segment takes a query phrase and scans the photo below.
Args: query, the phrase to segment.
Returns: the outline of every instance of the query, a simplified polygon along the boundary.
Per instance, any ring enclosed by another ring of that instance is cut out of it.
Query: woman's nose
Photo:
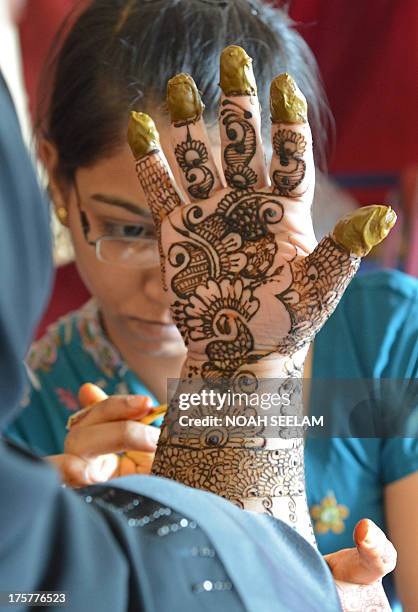
[[[143,289],[146,296],[149,300],[157,304],[169,306],[170,302],[169,296],[169,292],[165,291],[163,287],[160,268],[158,264],[147,269],[144,273],[144,281]]]

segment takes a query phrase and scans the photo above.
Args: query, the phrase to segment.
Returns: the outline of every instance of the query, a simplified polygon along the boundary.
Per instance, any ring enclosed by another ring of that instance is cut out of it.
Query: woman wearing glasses
[[[85,307],[59,321],[31,350],[28,361],[35,375],[35,386],[27,400],[28,408],[8,432],[44,455],[54,455],[68,481],[81,485],[108,479],[114,472],[113,453],[126,450],[152,452],[156,447],[159,430],[134,421],[147,411],[147,400],[140,396],[150,396],[155,406],[165,401],[167,378],[178,378],[186,349],[172,320],[161,282],[153,223],[134,169],[126,138],[127,118],[131,109],[146,111],[156,119],[169,163],[174,167],[164,112],[165,84],[176,72],[192,73],[207,105],[205,116],[209,126],[217,113],[218,58],[224,46],[239,41],[253,58],[260,100],[266,112],[269,82],[277,73],[290,72],[308,99],[315,141],[319,146],[324,133],[324,111],[314,62],[302,40],[292,31],[284,14],[254,2],[106,2],[101,0],[76,21],[59,54],[47,112],[41,117],[44,136],[39,147],[49,174],[52,197],[61,222],[70,227],[78,269],[93,298]],[[385,527],[383,493],[392,497],[386,509],[395,536],[402,542],[403,590],[410,596],[410,545],[396,531],[396,521],[390,517],[394,506],[410,520],[408,498],[418,467],[416,445],[403,439],[369,445],[360,440],[310,441],[307,454],[308,499],[322,553],[351,545],[351,532],[357,520],[366,515]],[[408,378],[416,375],[418,359],[405,360],[403,346],[412,344],[411,310],[416,308],[416,284],[396,274],[388,280],[385,276],[354,284],[315,345],[313,375],[319,377],[362,377],[387,376]],[[131,399],[113,397],[92,409],[81,425],[67,436],[66,421],[79,407],[78,389],[85,382],[94,382],[109,395],[131,395]],[[358,304],[369,295],[379,303],[381,318],[361,319]],[[355,362],[358,347],[363,350],[365,334],[376,332],[378,347],[367,343],[366,361]],[[335,350],[335,327],[345,329],[345,350]],[[135,472],[138,467],[124,458],[123,473]],[[366,333],[350,334],[351,326],[364,327]],[[380,350],[392,351],[391,361],[385,360]],[[398,459],[385,461],[381,471],[382,453]],[[378,334],[391,329],[383,344]],[[151,458],[147,461],[138,469],[148,471]]]

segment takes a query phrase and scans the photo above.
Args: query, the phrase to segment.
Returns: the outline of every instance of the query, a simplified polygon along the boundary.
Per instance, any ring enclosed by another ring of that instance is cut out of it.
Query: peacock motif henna
[[[252,115],[251,111],[244,109],[238,103],[228,98],[223,100],[222,105],[222,109],[220,115],[222,123],[225,127],[226,135],[229,141],[224,150],[225,172],[225,177],[229,186],[236,189],[247,189],[257,182],[257,175],[254,170],[249,166],[256,153],[256,134],[254,128],[251,123]]]
[[[209,196],[215,181],[213,172],[206,164],[209,158],[207,149],[204,142],[192,138],[190,131],[189,125],[186,126],[187,134],[186,140],[179,144],[175,148],[175,153],[176,159],[185,176],[188,185],[187,190],[189,194],[193,199],[200,200],[207,199]]]
[[[272,85],[273,157],[271,168],[272,188],[268,184],[261,139],[255,83],[249,57],[239,47],[230,47],[222,53],[221,72],[222,97],[220,118],[224,168],[228,189],[220,179],[213,189],[204,170],[199,179],[197,174],[208,162],[198,89],[187,74],[171,80],[172,121],[193,122],[193,133],[174,133],[177,162],[195,192],[188,190],[192,203],[182,203],[166,163],[155,146],[156,137],[150,124],[131,139],[139,177],[156,222],[165,287],[170,295],[172,316],[189,350],[178,391],[187,390],[196,378],[201,388],[230,388],[263,393],[263,378],[284,379],[278,386],[292,397],[292,408],[280,407],[280,416],[303,414],[301,390],[294,383],[299,379],[309,344],[336,306],[365,252],[385,237],[396,218],[387,207],[373,207],[339,223],[333,233],[316,246],[310,216],[312,185],[314,174],[310,132],[306,120],[306,102],[289,75],[276,78]],[[270,513],[287,521],[314,543],[306,501],[303,467],[303,432],[286,427],[278,428],[270,438],[258,423],[244,433],[233,427],[216,424],[184,430],[179,424],[175,397],[163,423],[152,472],[224,496],[247,510]],[[231,406],[232,412],[254,415],[254,410]],[[194,413],[204,417],[205,411],[199,404]],[[182,91],[186,91],[186,104],[182,104]]]
[[[278,158],[280,166],[273,171],[272,178],[275,192],[283,196],[291,196],[293,191],[301,184],[305,176],[306,168],[306,164],[302,157],[306,149],[306,141],[303,135],[290,129],[278,129],[273,138],[273,148]]]

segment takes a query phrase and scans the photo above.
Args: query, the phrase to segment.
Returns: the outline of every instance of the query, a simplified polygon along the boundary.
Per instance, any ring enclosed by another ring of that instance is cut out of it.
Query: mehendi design
[[[337,581],[336,584],[343,612],[390,612],[391,609],[380,579],[374,583],[365,585],[360,585]]]
[[[236,189],[246,189],[257,183],[257,175],[250,166],[250,162],[254,158],[256,151],[256,134],[254,128],[251,124],[252,113],[244,109],[238,104],[230,99],[225,99],[222,103],[223,108],[220,114],[225,128],[227,137],[231,142],[226,146],[224,151],[225,171],[225,177],[229,186]]]
[[[136,164],[136,169],[139,181],[143,189],[150,207],[154,222],[157,238],[159,251],[162,280],[164,289],[166,289],[165,272],[165,257],[161,243],[161,220],[178,206],[181,204],[180,196],[175,190],[173,186],[169,175],[160,157],[158,152],[153,152],[138,160]]]
[[[283,303],[288,312],[291,320],[291,328],[289,334],[281,340],[277,347],[279,353],[285,355],[293,354],[310,343],[316,334],[335,309],[344,291],[360,265],[360,258],[349,254],[346,250],[341,247],[330,237],[325,237],[311,254],[305,258],[290,264],[292,281],[288,288],[275,297]]]
[[[148,151],[137,164],[138,174],[156,223],[165,287],[170,292],[172,316],[189,350],[178,392],[188,391],[197,377],[200,388],[231,388],[262,392],[262,375],[285,379],[280,386],[292,396],[292,407],[279,409],[280,415],[303,414],[301,389],[295,384],[300,377],[308,345],[334,309],[359,265],[366,233],[368,248],[382,240],[395,221],[385,208],[357,213],[337,226],[335,234],[323,239],[316,248],[309,216],[310,202],[306,191],[298,202],[294,197],[305,177],[313,176],[312,157],[307,150],[310,137],[306,119],[306,102],[289,74],[275,79],[272,96],[272,118],[274,123],[301,124],[297,129],[277,126],[274,137],[273,187],[267,187],[262,175],[265,169],[257,156],[259,116],[250,60],[239,48],[231,47],[223,54],[224,64],[221,79],[224,96],[220,116],[224,147],[223,165],[229,189],[213,193],[205,143],[190,134],[176,148],[177,161],[190,184],[187,189],[194,199],[205,199],[203,203],[182,204],[168,169],[157,151],[152,150],[156,130],[152,128],[147,142],[146,120],[130,132],[134,151]],[[287,521],[314,544],[306,500],[303,463],[303,432],[279,427],[270,438],[258,422],[246,432],[216,424],[184,431],[176,418],[176,401],[174,397],[164,421],[153,465],[153,473],[221,495],[248,510],[268,513]],[[184,75],[178,81],[187,85],[187,108],[177,103],[174,110],[181,110],[178,119],[200,118],[201,112],[196,89]],[[251,414],[256,410],[232,406],[232,411]],[[194,413],[204,416],[203,406],[197,406]]]
[[[180,196],[175,190],[172,185],[171,178],[166,169],[161,159],[156,160],[156,156],[159,156],[158,152],[153,152],[137,161],[136,166],[139,181],[143,189],[150,207],[156,226],[160,225],[162,219],[181,204]]]
[[[291,196],[296,187],[301,184],[305,176],[306,168],[306,164],[302,157],[306,149],[306,141],[303,135],[288,129],[278,129],[273,138],[273,147],[279,163],[279,168],[274,170],[272,176],[275,192],[283,196]]]
[[[254,497],[259,498],[261,503],[268,498],[304,495],[303,444],[303,440],[293,440],[290,449],[267,450],[228,446],[213,448],[190,448],[166,445],[157,451],[152,470],[154,474],[171,478],[195,488],[205,489],[229,499],[234,499]]]
[[[186,126],[187,134],[186,141],[176,146],[175,150],[175,154],[177,161],[185,176],[187,183],[190,183],[187,189],[191,197],[196,200],[207,199],[209,196],[214,184],[214,174],[206,164],[209,158],[207,149],[204,143],[191,137],[189,125]]]
[[[180,270],[172,277],[171,286],[174,294],[183,300],[187,300],[201,286],[205,285],[210,279],[227,277],[232,278],[239,274],[245,278],[253,278],[265,275],[273,263],[277,248],[275,237],[270,228],[280,222],[283,216],[283,206],[273,196],[260,192],[231,192],[221,200],[213,214],[205,216],[202,208],[198,205],[186,206],[182,212],[182,228],[177,224],[172,226],[183,239],[170,247],[168,255],[171,266]],[[181,323],[178,317],[182,315],[183,302],[177,300],[173,305],[173,313],[175,321]]]

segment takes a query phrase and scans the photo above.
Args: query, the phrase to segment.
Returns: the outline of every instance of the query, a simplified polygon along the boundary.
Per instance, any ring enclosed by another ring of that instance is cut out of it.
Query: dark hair
[[[38,125],[57,147],[60,163],[59,171],[63,178],[71,179],[78,167],[88,166],[111,153],[121,145],[126,129],[130,109],[151,113],[164,107],[166,82],[176,73],[187,72],[193,76],[202,94],[206,107],[205,117],[208,123],[215,120],[219,95],[219,57],[223,48],[231,43],[241,45],[254,60],[254,69],[263,111],[268,113],[268,98],[270,82],[275,75],[286,71],[292,75],[307,98],[311,125],[313,130],[317,162],[323,160],[329,114],[316,63],[310,50],[302,38],[292,27],[292,22],[284,10],[274,8],[258,0],[92,0],[84,12],[74,11],[61,28],[54,43],[56,51],[45,70],[44,90],[38,110]]]

